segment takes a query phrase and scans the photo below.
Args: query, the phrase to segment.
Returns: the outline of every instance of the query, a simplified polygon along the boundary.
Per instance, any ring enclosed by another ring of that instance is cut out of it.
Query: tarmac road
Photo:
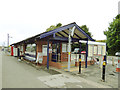
[[[58,71],[60,71],[61,74],[52,75],[44,70],[44,69],[37,70],[34,66],[33,68],[32,66],[27,64],[23,61],[19,62],[16,57],[8,56],[5,52],[1,52],[0,50],[0,57],[2,57],[1,62],[2,60],[2,88],[111,88],[109,87],[104,85],[88,80],[85,79],[78,76],[71,75],[68,73],[54,68],[50,68]]]
[[[6,55],[3,51],[2,55],[3,56],[2,69],[2,88],[48,88],[48,86],[47,86],[39,80],[38,81],[37,77],[42,76],[47,76],[45,75],[49,76],[50,74],[45,72],[41,70],[39,73],[38,70],[37,70],[29,65],[28,65],[25,63],[19,62],[15,57],[7,56]]]

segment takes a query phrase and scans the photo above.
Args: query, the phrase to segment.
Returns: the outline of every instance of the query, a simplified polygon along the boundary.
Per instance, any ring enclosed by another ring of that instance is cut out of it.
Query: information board
[[[43,59],[43,56],[41,52],[38,52],[37,57],[36,64],[37,62],[42,63]]]

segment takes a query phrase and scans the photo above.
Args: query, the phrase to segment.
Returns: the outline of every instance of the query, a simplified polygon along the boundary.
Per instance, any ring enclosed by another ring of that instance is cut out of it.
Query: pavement
[[[75,75],[76,75],[85,79],[93,81],[100,84],[108,86],[112,88],[118,88],[118,75],[119,75],[117,71],[116,73],[116,69],[117,65],[116,63],[113,67],[112,64],[109,60],[109,62],[106,66],[105,72],[106,70],[105,75],[105,82],[100,81],[102,80],[102,68],[100,68],[100,65],[94,64],[96,65],[91,65],[86,68],[83,66],[82,66],[81,70],[81,74],[78,74],[79,70],[79,67],[71,66],[70,70],[70,74]],[[68,71],[67,68],[68,67],[64,67],[62,70],[64,71]]]
[[[48,71],[45,66],[40,66],[40,67],[25,61],[18,61],[18,59],[16,57],[10,56],[6,53],[4,52],[0,52],[1,58],[2,56],[2,88],[113,88],[113,86],[111,86],[100,81],[100,78],[95,77],[94,75],[97,75],[100,70],[99,71],[96,69],[95,71],[93,69],[92,65],[91,67],[92,69],[89,67],[89,71],[88,69],[84,69],[83,67],[82,74],[77,74],[78,72],[74,70],[71,72],[67,72],[62,69],[57,69],[53,67],[50,67],[50,68]],[[116,83],[117,84],[116,78],[115,78],[117,74],[115,72],[115,77],[113,78],[113,76],[114,75],[110,75],[116,82],[112,82],[115,83],[116,86],[114,87],[117,87]],[[95,72],[93,72],[92,74],[90,70]],[[96,74],[95,73],[96,71]],[[89,74],[86,74],[87,73]]]

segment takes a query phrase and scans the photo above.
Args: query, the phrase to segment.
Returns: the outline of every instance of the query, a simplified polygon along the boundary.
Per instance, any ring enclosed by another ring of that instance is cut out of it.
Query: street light
[[[8,43],[7,41],[8,45],[8,52],[9,50],[9,38],[13,38],[8,35],[10,34],[7,34]]]

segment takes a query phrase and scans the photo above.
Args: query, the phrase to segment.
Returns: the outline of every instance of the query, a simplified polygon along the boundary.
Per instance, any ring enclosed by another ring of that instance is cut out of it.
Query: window
[[[47,45],[42,45],[42,52],[43,56],[47,56]]]
[[[97,51],[98,53],[97,48],[99,47],[95,46],[94,47],[94,54],[97,55]]]
[[[66,43],[62,43],[62,52],[68,52],[68,44]]]
[[[98,46],[98,55],[101,55],[102,53],[102,47],[100,46]]]

